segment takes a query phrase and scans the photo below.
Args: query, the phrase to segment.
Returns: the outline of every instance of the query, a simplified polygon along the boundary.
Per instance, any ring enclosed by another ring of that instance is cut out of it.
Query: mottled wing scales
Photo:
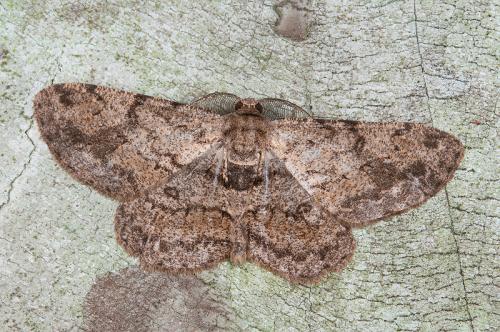
[[[316,120],[312,121],[291,121],[284,120],[274,122],[274,130],[270,139],[273,151],[284,161],[293,175],[309,193],[318,198],[333,215],[337,219],[348,225],[359,227],[392,215],[398,214],[421,204],[434,195],[451,179],[463,156],[463,146],[456,138],[442,131],[421,124],[409,123],[367,123],[343,121]]]
[[[248,229],[248,259],[293,282],[314,283],[331,271],[339,271],[344,268],[350,259],[355,249],[355,242],[349,228],[340,224],[310,195],[305,191],[280,160],[274,158],[269,162],[268,175],[268,185],[267,194],[265,188],[258,208],[247,213],[245,217]]]
[[[143,196],[133,201],[121,204],[118,208],[115,219],[115,228],[117,240],[126,250],[131,255],[138,256],[143,267],[149,270],[173,272],[192,272],[212,267],[230,257],[231,245],[230,235],[231,229],[231,216],[225,211],[227,195],[223,193],[224,187],[214,184],[216,159],[216,154],[213,150],[194,161],[164,183],[147,191]]]
[[[191,106],[207,110],[220,115],[224,115],[235,112],[235,106],[240,99],[239,97],[233,94],[227,93],[216,92],[207,95],[198,99],[190,104]]]
[[[121,205],[117,212],[115,221],[118,242],[124,247],[129,254],[140,258],[141,266],[149,270],[172,272],[192,272],[210,268],[227,259],[231,248],[231,244],[228,238],[230,219],[228,215],[219,210],[207,210],[201,207],[199,209],[185,210],[181,207],[175,212],[175,205],[165,209],[159,208],[154,204],[172,204],[172,199],[167,196],[162,197],[162,193],[158,191],[130,204]],[[144,204],[144,209],[139,205]]]
[[[369,123],[305,119],[311,116],[300,107],[284,100],[267,98],[259,100],[263,117],[273,120],[267,134],[266,151],[256,163],[260,178],[246,191],[230,185],[233,179],[245,179],[248,173],[234,174],[227,171],[227,142],[223,142],[226,124],[223,115],[233,113],[240,98],[232,94],[216,93],[208,95],[186,106],[170,101],[88,84],[55,84],[39,92],[34,100],[35,116],[42,136],[57,161],[76,179],[121,202],[115,217],[116,238],[129,254],[140,258],[141,265],[147,269],[174,272],[190,272],[212,267],[228,258],[235,263],[250,260],[294,282],[313,283],[331,271],[340,271],[351,259],[355,246],[350,227],[359,227],[420,205],[440,190],[451,179],[463,156],[463,146],[456,138],[439,130],[419,124],[403,123]]]
[[[147,188],[167,178],[207,150],[214,143],[221,139],[222,119],[217,115],[187,106],[183,106],[171,101],[88,84],[70,83],[50,86],[39,92],[34,99],[35,117],[42,136],[57,161],[76,179],[106,195],[120,201],[126,201],[138,196]]]
[[[309,118],[312,116],[302,108],[292,103],[285,100],[273,98],[267,98],[263,99],[260,99],[259,102],[262,105],[263,109],[262,115],[271,120],[284,119],[294,119]]]

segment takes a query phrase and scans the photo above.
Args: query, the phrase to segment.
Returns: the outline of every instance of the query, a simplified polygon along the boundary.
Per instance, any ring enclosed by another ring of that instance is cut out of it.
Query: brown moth
[[[441,190],[452,177],[463,156],[463,146],[454,136],[418,123],[374,123],[315,119],[298,106],[280,99],[242,99],[232,94],[214,93],[186,105],[163,99],[87,84],[71,83],[50,86],[39,92],[34,99],[35,117],[42,136],[58,163],[77,180],[120,202],[115,219],[116,239],[130,255],[139,257],[142,268],[170,272],[193,272],[210,268],[225,260],[238,264],[247,261],[255,263],[293,282],[316,283],[329,272],[343,270],[356,249],[351,227],[361,227],[418,206]]]

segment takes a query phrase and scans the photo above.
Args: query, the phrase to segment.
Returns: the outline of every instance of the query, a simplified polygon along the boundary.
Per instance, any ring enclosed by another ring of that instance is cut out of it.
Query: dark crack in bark
[[[32,129],[33,125],[33,119],[29,117],[29,125],[27,129],[23,132],[25,137],[28,139],[32,147],[31,148],[28,154],[28,156],[27,161],[23,163],[23,166],[20,172],[9,182],[7,192],[7,199],[1,204],[0,205],[0,211],[11,202],[11,194],[14,189],[15,184],[17,180],[21,177],[26,170],[28,166],[31,162],[32,157],[36,149],[36,146],[33,140],[29,135],[28,132]]]
[[[469,302],[464,272],[462,267],[462,263],[460,249],[458,241],[456,237],[456,233],[454,223],[454,219],[452,215],[451,206],[447,187],[445,187],[445,192],[447,208],[450,221],[450,230],[452,234],[456,251],[457,261],[463,289],[464,295],[465,308],[468,318],[470,326],[473,332],[475,331],[473,320],[470,310],[469,306]]]
[[[430,99],[429,94],[426,77],[426,73],[424,67],[424,62],[420,46],[421,43],[419,39],[418,28],[418,21],[416,4],[416,0],[413,0],[414,22],[415,34],[418,56],[419,54],[419,65],[422,73],[422,77],[424,85],[424,89],[426,97],[427,110],[432,124],[433,122],[433,116],[430,105]]]

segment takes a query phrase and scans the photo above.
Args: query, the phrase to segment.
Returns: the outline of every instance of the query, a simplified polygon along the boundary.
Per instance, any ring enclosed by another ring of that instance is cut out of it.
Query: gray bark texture
[[[499,7],[496,1],[476,0],[274,1],[117,1],[0,0],[0,331],[196,331],[201,330],[264,331],[500,331],[499,283],[500,273],[499,249],[498,130]],[[357,120],[423,122],[458,136],[466,148],[464,160],[448,187],[418,209],[354,232],[358,248],[352,261],[344,271],[330,276],[316,286],[296,286],[254,265],[232,266],[229,262],[191,277],[143,273],[116,243],[113,231],[113,217],[117,203],[76,182],[55,163],[32,120],[32,98],[42,87],[61,82],[87,82],[187,102],[212,91],[226,91],[245,97],[276,97],[289,100],[323,117]]]

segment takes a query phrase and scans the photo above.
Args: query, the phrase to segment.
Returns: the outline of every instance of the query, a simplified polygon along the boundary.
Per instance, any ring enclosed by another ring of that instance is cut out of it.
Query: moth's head
[[[263,111],[263,107],[262,106],[258,101],[254,99],[249,98],[247,99],[240,99],[235,105],[235,110],[237,114],[244,115],[256,115],[260,116],[261,115]]]

